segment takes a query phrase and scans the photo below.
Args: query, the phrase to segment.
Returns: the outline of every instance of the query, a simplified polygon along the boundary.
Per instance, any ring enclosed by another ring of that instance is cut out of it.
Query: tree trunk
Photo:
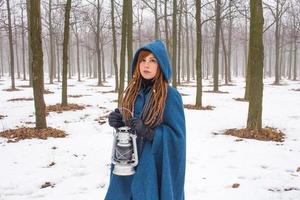
[[[182,27],[182,0],[179,0],[180,8],[179,13],[178,30],[178,42],[177,40],[178,47],[175,48],[179,48],[177,50],[177,84],[180,85],[181,83],[180,79],[181,71],[181,47],[182,49],[181,44],[181,37],[182,31],[181,33]]]
[[[229,0],[229,10],[230,8],[229,15],[229,29],[228,38],[229,36],[228,41],[228,80],[229,82],[233,81],[231,79],[231,65],[232,61],[231,63],[232,53],[232,26],[233,22],[232,9],[233,0]]]
[[[50,67],[49,65],[50,69],[49,77],[50,79],[50,84],[53,84],[55,61],[54,52],[53,39],[52,22],[52,0],[49,0],[49,19],[48,17],[49,23],[49,35],[50,41],[49,39],[50,55]]]
[[[294,54],[294,61],[293,76],[293,80],[296,81],[297,77],[297,54],[298,50],[297,43],[297,36],[295,36],[294,39],[294,47],[295,45],[294,49],[295,47]]]
[[[228,72],[229,72],[228,67],[229,69],[227,57],[228,56],[227,53],[225,41],[223,29],[221,26],[221,37],[223,49],[224,55],[225,73],[225,85],[228,85],[229,80],[228,77],[229,77]]]
[[[197,82],[196,101],[196,107],[202,107],[202,65],[201,67],[202,59],[202,32],[201,27],[202,29],[201,18],[201,0],[196,0],[196,42],[197,47],[196,48],[196,76]]]
[[[195,80],[195,52],[194,39],[194,35],[192,29],[190,32],[191,37],[191,41],[192,57],[192,68],[191,66],[192,72],[192,79]],[[192,25],[191,27],[193,27]]]
[[[69,62],[67,65],[68,73],[68,78],[71,79],[72,77],[72,69],[73,71],[72,64],[73,64],[72,62],[72,58],[71,43],[71,37],[69,37],[68,51],[68,55],[70,59],[68,59],[68,63]]]
[[[14,68],[14,58],[13,47],[12,30],[11,20],[10,3],[9,5],[10,0],[7,0],[7,4],[8,20],[9,36],[9,45],[10,49],[9,47],[10,53],[10,64],[11,80],[11,89],[15,90],[15,85]]]
[[[127,83],[128,81],[128,84],[131,79],[131,63],[133,56],[133,49],[132,45],[133,41],[133,25],[132,12],[133,14],[132,7],[132,0],[126,0],[128,5],[127,6],[127,66],[128,64],[127,71]]]
[[[275,25],[276,25],[275,28],[275,80],[274,84],[276,84],[278,85],[280,80],[279,73],[279,56],[280,40],[280,36],[279,13],[279,1],[277,0],[276,4],[276,8]]]
[[[106,77],[105,66],[105,62],[104,49],[103,40],[101,39],[100,42],[101,51],[101,55],[102,59],[101,58],[102,66],[102,76],[104,83],[106,80],[105,75]],[[101,38],[104,38],[102,36],[102,35],[101,33]]]
[[[101,1],[97,0],[97,19],[96,36],[96,45],[97,61],[98,78],[98,86],[102,86],[101,68],[101,61],[100,44],[100,2]]]
[[[77,59],[77,71],[78,79],[79,83],[81,81],[81,77],[80,64],[80,54],[79,41],[79,37],[77,32],[76,35],[77,33],[76,40],[76,49],[77,57],[76,55]]]
[[[155,25],[155,32],[154,39],[159,39],[158,32],[159,32],[159,28],[158,13],[158,0],[154,0],[154,9]],[[130,5],[132,4],[131,2]],[[131,13],[133,12],[128,12]],[[133,0],[129,0],[131,1]]]
[[[60,59],[59,55],[60,57],[59,48],[59,42],[57,37],[56,40],[56,47],[57,51],[56,49],[57,53],[56,52],[57,56],[57,78],[59,83],[60,81],[60,70],[61,72],[60,65],[60,61],[59,57]]]
[[[25,52],[25,34],[24,19],[24,9],[22,5],[21,6],[21,21],[22,37],[22,57],[23,73],[23,80],[26,80],[26,70],[25,55],[26,55]]]
[[[1,69],[0,74],[0,79],[2,75],[3,77],[4,75],[4,70],[3,55],[3,43],[2,42],[3,40],[2,35],[0,30],[0,71]]]
[[[177,0],[173,0],[173,19],[172,30],[173,34],[172,41],[172,67],[173,69],[172,84],[174,88],[177,88],[176,75],[177,77],[177,66],[176,62],[177,48],[177,19],[176,21],[177,13]]]
[[[120,61],[120,85],[118,93],[118,106],[119,108],[122,104],[123,94],[124,90],[125,72],[125,60],[126,46],[126,42],[127,24],[127,6],[128,2],[129,1],[125,0],[123,2],[123,10],[122,19],[121,38],[121,42]]]
[[[221,0],[216,0],[216,4],[215,13],[216,17],[215,34],[214,51],[214,63],[213,78],[214,86],[213,91],[217,92],[218,91],[219,73],[219,41],[220,33],[221,19],[220,14],[221,16]]]
[[[119,87],[119,75],[118,71],[117,56],[117,46],[116,35],[115,24],[114,7],[114,0],[111,0],[111,17],[112,25],[113,47],[113,62],[115,73],[115,92],[117,92]]]
[[[189,32],[188,15],[188,6],[187,8],[188,3],[186,1],[185,3],[185,17],[186,33],[186,39],[185,37],[186,43],[186,62],[187,78],[187,82],[190,82],[190,51],[189,36]]]
[[[284,43],[283,39],[284,41],[284,37],[285,33],[283,29],[280,37],[280,45],[281,43],[280,47],[281,45],[280,49],[279,62],[279,81],[281,80],[282,74],[284,77],[285,63],[284,54],[285,48]]]
[[[271,45],[273,44],[270,44],[269,51],[269,73],[268,74],[270,78],[272,75],[272,46]]]
[[[16,61],[17,74],[17,78],[20,79],[20,71],[19,60],[18,45],[18,31],[16,21],[14,17],[15,31],[15,51],[16,59],[15,57]]]
[[[249,86],[250,77],[250,73],[248,67],[247,68],[248,62],[248,25],[247,21],[248,19],[247,8],[245,5],[245,33],[244,50],[244,61],[243,74],[246,80],[246,83],[244,97],[245,100],[248,100]]]
[[[30,10],[29,14],[30,22],[30,27],[29,31],[31,36],[29,37],[31,38],[30,45],[32,50],[33,60],[32,58],[33,81],[33,89],[35,109],[36,125],[36,129],[43,129],[47,128],[44,97],[43,95],[44,89],[44,82],[43,63],[43,59],[42,40],[41,36],[42,28],[41,22],[40,5],[40,0],[30,0]]]
[[[169,1],[165,0],[164,3],[164,18],[165,34],[165,38],[168,54],[169,56],[170,54],[170,50],[169,37],[168,24],[168,20],[167,15],[168,17],[167,10],[167,2]]]
[[[291,76],[292,66],[293,52],[293,40],[291,40],[290,43],[289,55],[288,70],[288,79],[291,80]],[[293,38],[293,37],[294,36],[290,37]]]
[[[235,69],[236,71],[235,72],[237,78],[239,76],[239,72],[238,57],[238,48],[236,48],[235,53]]]
[[[262,111],[263,89],[263,64],[264,60],[263,33],[263,25],[264,21],[263,16],[262,0],[250,0],[251,17],[250,24],[250,34],[249,49],[249,53],[248,68],[250,68],[251,78],[250,77],[249,98],[249,106],[247,124],[247,129],[255,129],[260,130],[262,126]]]
[[[31,66],[32,68],[31,62],[32,64],[32,51],[30,46],[30,42],[31,38],[30,39],[30,34],[28,34],[28,60],[29,76],[29,85],[31,88],[33,84],[32,81],[33,83],[32,76],[32,70]],[[30,29],[30,25],[29,20],[30,22],[29,15],[30,4],[30,0],[26,0],[27,7],[26,5],[27,11],[27,20],[28,30]]]
[[[63,49],[63,63],[62,82],[62,106],[67,106],[68,102],[67,101],[67,84],[68,66],[68,56],[69,38],[69,24],[71,5],[71,0],[67,0],[67,2],[65,8],[65,17],[64,30]]]

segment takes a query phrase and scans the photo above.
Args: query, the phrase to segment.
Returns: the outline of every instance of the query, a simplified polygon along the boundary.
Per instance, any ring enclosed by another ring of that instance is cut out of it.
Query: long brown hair
[[[144,106],[143,111],[141,118],[143,120],[144,124],[152,128],[153,128],[161,123],[163,119],[163,114],[165,106],[165,102],[167,97],[167,90],[168,84],[164,77],[160,67],[158,67],[157,72],[155,76],[152,81],[153,81],[153,85],[149,94],[149,99]],[[122,101],[122,107],[134,112],[134,106],[137,95],[141,87],[142,80],[142,76],[140,72],[139,66],[141,61],[146,57],[152,52],[143,50],[139,52],[138,60],[134,71],[132,80],[129,83],[125,91],[125,95]],[[126,124],[131,116],[130,113],[125,111],[123,114]]]

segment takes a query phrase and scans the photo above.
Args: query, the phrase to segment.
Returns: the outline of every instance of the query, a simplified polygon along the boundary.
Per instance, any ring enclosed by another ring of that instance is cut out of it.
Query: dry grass
[[[95,121],[96,121],[101,125],[107,122],[108,114],[109,116],[109,112],[108,110],[105,114],[94,120]]]
[[[244,98],[232,98],[237,101],[247,102],[249,101]]]
[[[48,89],[44,89],[44,94],[54,94],[54,92],[53,92]]]
[[[10,88],[8,89],[3,89],[3,91],[12,92],[17,91],[21,91],[21,90],[16,88],[14,89]]]
[[[197,110],[212,110],[216,107],[212,106],[208,106],[210,105],[203,107],[204,106],[201,107],[190,104],[184,104],[184,108],[188,109]]]
[[[2,119],[8,116],[6,115],[1,115],[0,113],[0,119]]]
[[[286,135],[279,130],[271,127],[266,127],[259,130],[251,130],[246,128],[244,129],[230,129],[226,130],[224,134],[226,135],[230,135],[235,136],[241,138],[253,139],[257,140],[266,141],[270,141],[283,142]]]
[[[229,94],[229,92],[225,91],[217,91],[209,90],[205,90],[207,91],[202,91],[206,93],[210,93],[223,94]]]
[[[79,98],[85,96],[92,96],[90,95],[68,95],[69,98]]]
[[[46,112],[53,112],[62,113],[64,111],[72,111],[81,110],[85,109],[85,106],[80,105],[76,104],[73,104],[71,103],[66,106],[62,106],[62,105],[58,103],[59,104],[51,105],[47,106],[46,108]]]
[[[0,136],[8,139],[8,143],[12,143],[20,141],[20,140],[37,138],[38,139],[47,139],[48,137],[61,138],[66,137],[67,134],[64,131],[56,129],[49,127],[45,129],[40,129],[24,127],[20,127],[22,128],[15,129],[11,129],[1,132],[0,131]]]
[[[40,188],[42,189],[45,188],[49,187],[53,188],[55,185],[55,183],[48,182],[44,182],[46,183],[42,184]]]
[[[31,101],[34,99],[32,98],[15,98],[7,100],[8,102],[21,101]]]

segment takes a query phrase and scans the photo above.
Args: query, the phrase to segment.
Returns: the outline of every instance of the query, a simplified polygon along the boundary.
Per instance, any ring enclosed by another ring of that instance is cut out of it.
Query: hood
[[[152,52],[152,53],[156,58],[158,61],[159,66],[167,82],[168,81],[169,82],[172,72],[169,60],[169,58],[167,50],[164,44],[161,40],[156,40],[150,43],[149,43],[137,50],[135,54],[131,65],[131,69],[132,75],[136,67],[137,62],[140,51],[145,50]]]

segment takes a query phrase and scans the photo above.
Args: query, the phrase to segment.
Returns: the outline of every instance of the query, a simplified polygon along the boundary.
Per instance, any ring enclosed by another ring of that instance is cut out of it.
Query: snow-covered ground
[[[276,200],[280,199],[289,200],[300,200],[300,172],[296,172],[300,165],[300,93],[292,90],[300,88],[299,82],[285,81],[283,86],[271,86],[272,80],[265,80],[263,108],[263,125],[280,129],[287,135],[284,143],[259,141],[246,139],[240,140],[231,136],[220,135],[225,129],[234,128],[242,128],[246,125],[248,103],[236,101],[232,98],[243,97],[244,91],[244,81],[240,79],[234,82],[235,86],[221,86],[219,90],[230,92],[225,94],[203,93],[203,104],[216,107],[213,111],[207,111],[185,110],[187,130],[187,163],[185,189],[187,200],[215,200],[219,199],[232,200]],[[97,81],[93,79],[86,79],[82,82],[78,82],[74,79],[68,82],[69,86],[68,95],[86,95],[80,98],[68,98],[69,103],[91,105],[82,111],[71,111],[60,113],[50,113],[47,117],[48,126],[66,131],[68,136],[64,138],[41,140],[37,139],[25,140],[15,143],[7,143],[7,139],[0,138],[0,200],[96,200],[103,199],[107,189],[109,178],[109,168],[112,140],[112,129],[107,123],[100,125],[95,119],[106,114],[116,107],[117,94],[104,92],[113,90],[114,79],[109,79],[105,87],[94,87]],[[35,122],[33,101],[25,101],[7,102],[11,98],[33,97],[32,88],[20,88],[22,91],[8,92],[2,90],[10,88],[10,81],[8,77],[2,77],[0,83],[0,114],[8,116],[0,120],[0,129],[4,130],[24,126],[34,126],[28,122]],[[61,97],[61,85],[57,83],[53,85],[45,84],[45,88],[55,93],[45,95],[45,101],[47,105],[60,103]],[[196,87],[178,87],[179,92],[184,93],[183,99],[185,104],[194,104]],[[204,90],[212,90],[210,81],[204,81]],[[40,189],[45,182],[52,182],[55,186]],[[16,80],[16,86],[27,85],[27,81]],[[231,188],[234,183],[240,184],[239,188]],[[48,166],[54,161],[54,166]]]

